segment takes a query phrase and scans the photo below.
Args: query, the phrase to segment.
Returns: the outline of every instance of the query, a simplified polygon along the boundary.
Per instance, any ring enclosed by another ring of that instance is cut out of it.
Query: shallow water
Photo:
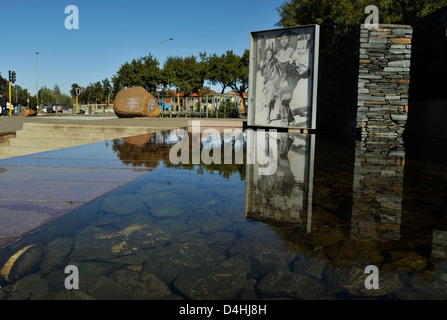
[[[261,142],[247,133],[233,145],[243,147],[244,164],[172,164],[169,160],[169,150],[177,141],[167,131],[144,139],[120,139],[90,146],[70,148],[54,154],[45,166],[60,167],[57,157],[87,166],[133,167],[137,170],[147,169],[147,173],[133,181],[25,235],[0,249],[0,261],[2,265],[21,249],[30,246],[9,270],[8,279],[1,280],[0,299],[191,299],[195,300],[322,299],[447,299],[447,167],[441,150],[445,150],[445,142],[433,140],[397,139],[363,139],[348,141],[331,137],[282,133],[264,138],[270,150],[269,164],[277,164],[273,174],[262,175],[262,166],[255,161],[247,164],[250,152],[256,153]],[[67,265],[76,266],[79,272],[79,289],[68,290],[65,286]],[[365,269],[368,265],[377,267],[378,279],[372,279]],[[33,161],[33,157],[22,158],[24,167]],[[205,152],[217,144],[205,143]],[[368,289],[368,284],[378,284],[377,288]]]

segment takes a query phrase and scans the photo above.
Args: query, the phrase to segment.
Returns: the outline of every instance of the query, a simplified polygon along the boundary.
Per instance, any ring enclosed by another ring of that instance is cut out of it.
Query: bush
[[[231,101],[231,99],[227,98],[221,103],[221,104],[218,110],[218,118],[240,118],[239,104],[236,102]],[[216,112],[212,112],[209,117],[216,117]]]

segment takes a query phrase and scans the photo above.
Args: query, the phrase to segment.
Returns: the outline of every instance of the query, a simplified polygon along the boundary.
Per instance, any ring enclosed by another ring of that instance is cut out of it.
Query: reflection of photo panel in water
[[[314,56],[316,36],[315,26],[304,28],[292,28],[252,33],[252,39],[251,48],[253,65],[250,72],[251,82],[251,88],[254,88],[251,98],[249,125],[261,125],[281,127],[287,127],[310,128],[314,126],[312,119],[314,106],[314,94],[313,90],[315,81],[314,74]]]
[[[246,217],[254,220],[268,222],[283,222],[290,223],[311,224],[311,213],[310,213],[312,201],[313,169],[313,151],[314,137],[311,135],[307,135],[295,133],[279,132],[275,136],[276,141],[277,157],[277,167],[275,173],[270,175],[261,175],[259,169],[263,165],[256,161],[253,165],[248,165],[247,169],[246,190]],[[247,150],[253,150],[264,144],[256,139],[263,138],[261,134],[254,139],[247,140]],[[271,139],[269,148],[273,146]],[[268,139],[272,138],[271,134]]]

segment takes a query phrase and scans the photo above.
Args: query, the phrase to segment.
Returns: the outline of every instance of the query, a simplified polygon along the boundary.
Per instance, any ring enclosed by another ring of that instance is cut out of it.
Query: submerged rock
[[[282,298],[286,297],[310,300],[317,299],[323,294],[325,288],[321,283],[307,276],[287,271],[278,271],[269,273],[262,278],[257,288],[264,296],[275,298]]]
[[[337,289],[343,289],[355,296],[374,297],[384,296],[389,294],[398,292],[402,288],[402,284],[399,280],[398,275],[385,269],[379,269],[379,277],[378,281],[379,287],[378,289],[367,289],[365,285],[365,281],[370,274],[365,273],[365,268],[359,267],[353,267],[349,268],[339,268],[333,269],[331,273],[327,273],[331,287]]]
[[[47,280],[43,279],[40,274],[32,274],[22,278],[14,284],[11,292],[9,298],[11,300],[39,300],[46,299],[48,295],[48,285]]]
[[[91,228],[91,232],[84,234],[76,239],[74,249],[70,259],[81,260],[87,260],[106,261],[120,256],[136,254],[140,250],[148,248],[153,248],[165,245],[169,238],[169,233],[151,225],[141,224],[132,224],[113,232],[104,232],[100,229],[96,228]]]
[[[43,246],[37,244],[33,244],[25,247],[19,250],[11,256],[0,271],[0,275],[5,281],[13,282],[33,272],[37,271],[40,267],[44,252]]]
[[[121,215],[127,215],[144,208],[144,202],[143,204],[144,197],[137,195],[124,195],[120,196],[108,196],[103,199],[100,209],[106,212]]]
[[[124,288],[123,296],[125,296],[129,299],[136,300],[148,300],[161,299],[171,295],[172,293],[169,289],[167,285],[162,281],[152,274],[143,274],[141,275],[135,272],[130,271],[126,270],[117,270],[110,275],[110,279],[114,280],[117,283]]]
[[[45,254],[42,263],[41,268],[41,272],[45,273],[54,270],[61,268],[66,265],[67,259],[72,247],[73,243],[73,238],[57,238],[46,246],[45,250]]]
[[[187,297],[194,300],[202,300],[206,299],[217,300],[223,299],[228,300],[234,300],[238,298],[238,295],[245,291],[246,285],[249,284],[249,287],[253,288],[255,281],[253,280],[249,281],[246,276],[246,273],[236,268],[227,268],[218,267],[214,268],[198,268],[193,270],[181,272],[173,284],[177,290]]]

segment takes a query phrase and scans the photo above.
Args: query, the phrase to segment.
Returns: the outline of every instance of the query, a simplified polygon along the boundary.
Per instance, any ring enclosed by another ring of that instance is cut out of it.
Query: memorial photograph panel
[[[249,92],[249,111],[248,124],[258,126],[315,129],[318,53],[319,25],[308,26],[262,31],[251,33],[250,51]]]

